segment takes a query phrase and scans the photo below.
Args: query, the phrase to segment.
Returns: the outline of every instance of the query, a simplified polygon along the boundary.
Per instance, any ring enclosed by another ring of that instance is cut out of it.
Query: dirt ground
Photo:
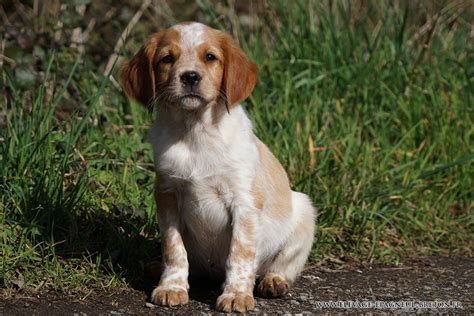
[[[384,266],[380,265],[351,267],[335,270],[313,266],[308,266],[287,297],[280,299],[268,299],[256,298],[256,313],[324,313],[329,311],[336,312],[387,312],[398,313],[415,312],[474,313],[474,259],[459,257],[429,257],[431,258],[413,259],[401,266]],[[121,292],[92,292],[84,298],[68,297],[52,292],[32,296],[19,293],[13,298],[0,298],[0,315],[21,314],[69,314],[73,313],[90,314],[149,314],[174,313],[179,314],[216,312],[214,305],[219,292],[219,286],[206,284],[202,281],[191,283],[190,303],[184,306],[171,308],[159,307],[148,303],[148,297],[152,288],[151,284],[142,284]],[[350,305],[350,301],[360,302],[395,301],[423,302],[432,301],[444,301],[457,309],[439,307],[435,309],[425,309],[421,307],[408,307],[394,306],[390,308],[362,308],[356,309],[345,306],[320,306],[321,302],[331,302],[338,305],[341,300]]]

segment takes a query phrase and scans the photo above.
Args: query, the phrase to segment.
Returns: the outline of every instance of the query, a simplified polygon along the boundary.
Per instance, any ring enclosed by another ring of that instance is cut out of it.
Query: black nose
[[[196,72],[194,71],[188,71],[181,74],[180,78],[181,82],[185,85],[193,86],[197,84],[198,84],[201,79],[200,75]]]

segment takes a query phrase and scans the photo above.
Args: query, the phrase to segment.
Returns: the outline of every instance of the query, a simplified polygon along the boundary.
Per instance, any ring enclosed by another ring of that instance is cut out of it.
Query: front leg
[[[155,196],[158,209],[158,215],[160,228],[162,236],[163,271],[158,285],[153,291],[151,295],[151,301],[156,304],[170,306],[185,304],[189,302],[188,291],[189,287],[188,280],[188,273],[189,267],[187,255],[179,229],[179,217],[176,198],[175,194],[171,192],[162,193],[157,190]]]
[[[223,293],[217,298],[217,309],[224,312],[229,313],[234,311],[243,313],[254,309],[255,305],[253,296],[253,292],[256,269],[256,248],[255,231],[257,223],[257,215],[249,203],[234,202],[231,207],[232,219],[232,235],[229,254],[226,264],[226,279],[224,285]]]

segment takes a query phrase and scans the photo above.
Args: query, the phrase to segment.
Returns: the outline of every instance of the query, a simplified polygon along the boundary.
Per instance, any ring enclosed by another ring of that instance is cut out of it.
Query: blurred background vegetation
[[[199,21],[231,33],[259,68],[259,79],[253,95],[244,103],[254,123],[256,133],[273,151],[289,173],[293,188],[308,193],[319,210],[316,240],[311,259],[313,263],[334,266],[352,262],[401,262],[405,257],[440,253],[472,256],[474,230],[473,193],[474,126],[473,113],[474,37],[472,1],[363,1],[183,1],[150,0],[140,1],[39,0],[35,1],[2,1],[0,8],[0,286],[5,292],[21,290],[34,291],[46,287],[66,292],[84,292],[92,288],[121,287],[140,278],[147,263],[159,256],[159,238],[152,195],[154,175],[150,147],[146,140],[147,127],[152,121],[151,115],[124,97],[117,75],[119,65],[133,54],[150,34],[181,21]]]

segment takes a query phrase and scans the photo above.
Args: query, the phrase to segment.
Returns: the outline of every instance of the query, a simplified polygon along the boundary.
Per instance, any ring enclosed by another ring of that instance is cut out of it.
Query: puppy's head
[[[195,110],[210,104],[223,104],[231,106],[248,97],[254,88],[256,80],[256,66],[246,58],[244,54],[229,36],[219,31],[198,23],[184,23],[152,35],[134,57],[123,66],[122,77],[124,89],[127,94],[145,106],[151,108],[155,103],[161,106],[165,106],[178,110]]]

